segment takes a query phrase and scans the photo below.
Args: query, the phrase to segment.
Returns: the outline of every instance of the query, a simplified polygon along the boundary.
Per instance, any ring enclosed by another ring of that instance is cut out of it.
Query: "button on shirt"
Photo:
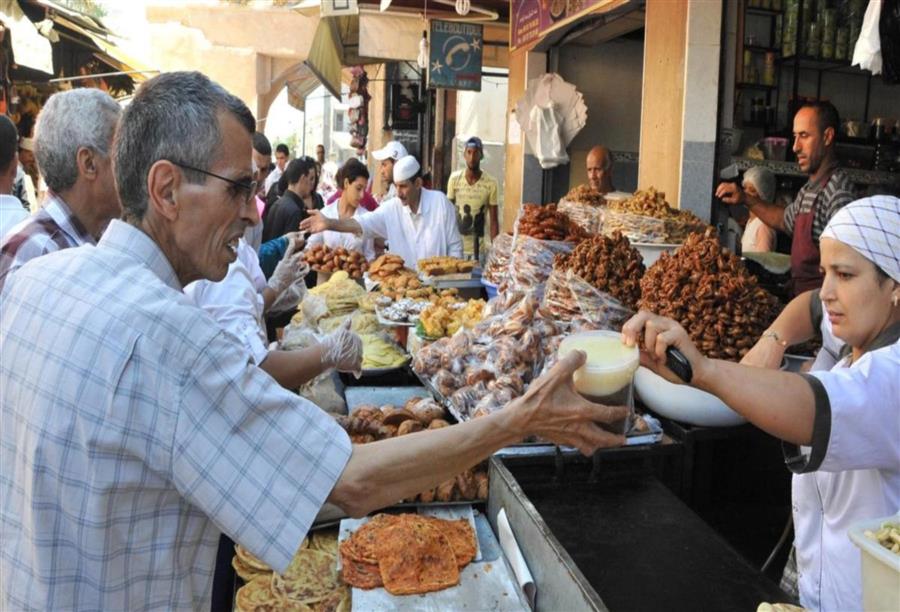
[[[860,550],[848,538],[848,529],[859,522],[891,515],[900,511],[900,345],[896,337],[900,330],[897,325],[882,336],[882,343],[891,343],[866,353],[850,366],[845,358],[829,370],[811,372],[810,377],[816,401],[816,411],[811,448],[785,445],[785,459],[793,472],[792,493],[800,602],[806,608],[825,612],[863,609]],[[823,342],[836,343],[823,336]],[[831,328],[823,326],[823,333]]]
[[[64,201],[56,194],[48,192],[42,209],[18,225],[14,226],[0,241],[0,289],[1,291],[8,277],[24,264],[32,259],[63,249],[89,244],[95,244],[95,240],[74,215]]]
[[[261,364],[268,354],[268,344],[265,330],[264,303],[262,292],[266,286],[266,280],[255,251],[245,240],[241,239],[237,249],[237,259],[230,265],[225,278],[218,282],[202,280],[188,284],[184,291],[196,305],[210,314],[222,328],[233,335],[246,349],[256,365]]]
[[[327,230],[320,233],[311,235],[307,242],[309,248],[320,244],[324,244],[333,249],[341,247],[351,250],[362,252],[368,262],[375,259],[374,242],[372,238],[361,237],[350,233]],[[328,218],[335,219],[339,218],[338,202],[334,202],[325,206],[321,211],[322,215]],[[352,218],[358,220],[370,213],[360,205],[355,211]]]
[[[377,210],[357,219],[365,235],[386,238],[388,242],[388,250],[402,257],[407,267],[415,269],[419,259],[441,255],[461,258],[463,254],[462,242],[457,225],[455,208],[441,192],[422,188],[419,209],[415,214],[397,198],[385,201]]]
[[[9,280],[0,300],[0,466],[0,575],[3,581],[0,609],[207,610],[220,529],[278,571],[283,573],[351,454],[350,440],[335,422],[315,406],[280,387],[276,381],[250,363],[246,352],[206,313],[190,303],[163,253],[145,233],[120,221],[113,221],[98,245],[45,256],[24,266]]]

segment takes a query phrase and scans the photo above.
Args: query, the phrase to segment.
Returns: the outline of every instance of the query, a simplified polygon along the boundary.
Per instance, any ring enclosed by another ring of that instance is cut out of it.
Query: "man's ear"
[[[832,127],[827,127],[824,132],[824,141],[826,146],[830,146],[834,143],[835,133],[835,129]]]
[[[96,153],[91,148],[82,146],[78,148],[76,152],[76,160],[79,176],[83,176],[90,180],[96,180],[98,173],[98,169],[96,161]]]
[[[166,160],[159,160],[151,166],[147,178],[148,207],[167,220],[173,221],[177,218],[179,210],[177,195],[183,179],[183,175],[175,165]]]

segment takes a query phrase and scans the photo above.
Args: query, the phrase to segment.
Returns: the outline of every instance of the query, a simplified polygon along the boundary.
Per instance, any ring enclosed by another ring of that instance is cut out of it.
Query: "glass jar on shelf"
[[[837,11],[833,8],[828,8],[823,11],[821,24],[821,57],[824,59],[834,59],[835,55],[836,31],[837,26],[836,22],[837,18]]]
[[[765,59],[762,82],[768,86],[774,86],[776,77],[775,56],[774,52],[767,52],[765,55]]]
[[[845,26],[842,26],[836,29],[835,56],[835,60],[849,60],[849,35],[850,37],[849,27]]]
[[[813,21],[808,24],[805,51],[806,55],[810,57],[815,58],[819,56],[821,43],[821,31],[817,22]]]

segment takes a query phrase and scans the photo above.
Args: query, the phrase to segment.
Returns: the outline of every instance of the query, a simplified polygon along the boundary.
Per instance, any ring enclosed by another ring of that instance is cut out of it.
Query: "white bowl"
[[[636,371],[634,381],[636,392],[644,404],[659,415],[677,421],[694,425],[712,427],[723,427],[739,425],[747,422],[744,418],[732,410],[716,396],[690,386],[671,383],[643,366]]]
[[[645,267],[648,268],[659,259],[660,255],[664,252],[670,253],[682,246],[678,244],[666,244],[644,243],[634,242],[630,244],[637,249],[642,256]]]

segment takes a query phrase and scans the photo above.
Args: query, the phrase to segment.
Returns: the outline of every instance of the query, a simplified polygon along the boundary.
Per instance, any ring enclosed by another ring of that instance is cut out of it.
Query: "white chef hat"
[[[409,180],[416,176],[420,169],[421,168],[419,163],[413,155],[406,155],[395,162],[393,170],[393,178],[395,183],[398,183]]]
[[[840,209],[832,218],[821,235],[822,238],[832,238],[850,246],[875,264],[895,281],[900,282],[900,199],[890,196],[874,196],[855,201]]]
[[[408,155],[407,150],[403,144],[395,140],[390,141],[382,148],[373,152],[372,155],[376,160],[380,161],[391,158],[395,161]]]

